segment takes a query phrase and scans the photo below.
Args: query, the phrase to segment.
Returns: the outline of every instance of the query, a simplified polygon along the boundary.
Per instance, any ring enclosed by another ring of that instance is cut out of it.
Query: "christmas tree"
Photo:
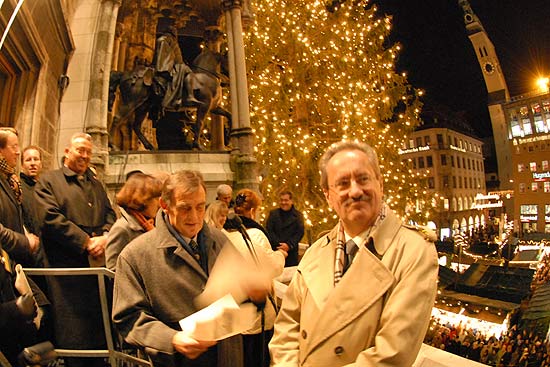
[[[406,75],[395,72],[395,64],[400,45],[387,45],[387,38],[391,29],[391,17],[378,15],[376,6],[367,1],[277,0],[258,0],[254,3],[255,21],[246,38],[247,67],[251,108],[251,122],[256,138],[255,146],[259,167],[261,191],[264,197],[264,205],[268,210],[277,205],[279,192],[284,189],[292,190],[296,207],[303,212],[307,223],[313,227],[312,237],[336,223],[336,215],[328,206],[319,185],[318,159],[330,144],[343,139],[357,139],[368,143],[377,150],[384,179],[384,190],[387,203],[401,215],[420,223],[426,223],[428,215],[426,208],[430,201],[418,175],[413,174],[402,161],[398,153],[408,135],[419,123],[418,117],[421,105],[418,98],[419,92],[408,84]]]

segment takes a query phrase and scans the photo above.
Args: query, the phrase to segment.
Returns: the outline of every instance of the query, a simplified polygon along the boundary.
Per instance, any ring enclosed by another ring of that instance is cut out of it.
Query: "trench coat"
[[[210,364],[201,364],[204,355],[193,361],[176,352],[172,344],[172,338],[181,329],[178,324],[179,320],[199,311],[193,301],[202,291],[207,283],[208,275],[194,258],[176,239],[168,229],[164,213],[160,210],[157,214],[155,228],[136,238],[123,249],[117,260],[114,292],[113,297],[113,319],[116,328],[126,342],[144,350],[153,362],[154,366],[210,366]],[[197,236],[197,242],[206,249],[208,261],[208,269],[211,270],[223,246],[231,245],[228,239],[218,230],[205,224]],[[219,341],[217,348],[219,367],[242,367],[242,345],[237,337]]]
[[[429,321],[435,297],[438,270],[437,253],[434,246],[421,231],[404,226],[394,213],[389,209],[385,220],[373,232],[367,242],[373,251],[364,246],[359,249],[352,264],[338,284],[334,287],[334,268],[337,228],[313,244],[302,259],[283,299],[281,309],[275,324],[275,333],[270,345],[273,366],[305,366],[318,367],[331,366],[407,367],[412,365],[421,346]]]
[[[43,173],[35,187],[35,192],[42,220],[41,237],[49,266],[55,268],[85,268],[90,267],[85,243],[89,237],[101,235],[109,231],[116,217],[103,186],[89,169],[85,174],[90,184],[90,190],[85,192],[75,173],[66,167]],[[89,276],[66,276],[48,277],[50,297],[53,305],[56,346],[61,348],[76,349],[102,349],[106,345],[102,321],[97,276]]]

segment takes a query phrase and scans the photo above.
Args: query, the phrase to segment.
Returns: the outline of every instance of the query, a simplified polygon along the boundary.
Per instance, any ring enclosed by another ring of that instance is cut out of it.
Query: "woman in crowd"
[[[107,268],[114,271],[116,270],[116,263],[118,256],[125,246],[135,238],[140,235],[154,228],[156,214],[159,208],[159,200],[162,189],[162,181],[149,174],[138,172],[131,175],[116,196],[116,201],[120,209],[121,216],[115,223],[109,232],[105,251]]]
[[[228,230],[226,234],[241,253],[248,259],[252,261],[261,272],[258,276],[262,275],[271,283],[274,278],[282,273],[287,253],[283,250],[273,251],[264,228],[254,220],[257,211],[261,204],[261,199],[256,193],[248,189],[242,189],[236,195],[234,211],[237,217],[226,221],[224,228]],[[254,327],[243,334],[243,339],[245,367],[269,366],[269,354],[267,346],[273,334],[273,326],[276,313],[273,293],[265,301],[265,306],[261,301],[258,305],[259,309],[263,309],[263,315],[259,316]]]
[[[209,205],[206,211],[205,216],[205,222],[210,225],[218,229],[223,229],[225,223],[229,212],[229,209],[226,203],[222,201],[216,200]]]

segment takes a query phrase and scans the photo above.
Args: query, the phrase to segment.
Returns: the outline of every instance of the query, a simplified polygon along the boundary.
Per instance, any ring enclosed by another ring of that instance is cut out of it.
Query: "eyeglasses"
[[[342,195],[346,193],[351,189],[352,184],[353,180],[360,188],[364,188],[370,184],[374,180],[371,176],[367,174],[362,174],[352,177],[344,177],[338,180],[333,184],[328,186],[334,191],[339,194]]]

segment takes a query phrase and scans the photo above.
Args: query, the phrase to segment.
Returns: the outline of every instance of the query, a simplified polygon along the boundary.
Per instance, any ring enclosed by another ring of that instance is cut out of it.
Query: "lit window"
[[[521,163],[519,163],[518,166],[518,172],[524,172],[525,170],[525,164]]]
[[[538,190],[538,184],[537,182],[533,182],[531,185],[531,188],[532,192],[537,192]]]
[[[520,183],[519,186],[519,192],[521,193],[525,193],[526,189],[526,187],[525,183]]]
[[[550,181],[546,181],[545,183],[544,181],[544,192],[546,193],[550,193]]]
[[[537,166],[536,162],[530,162],[530,171],[532,172],[536,172],[537,170]]]
[[[542,163],[542,170],[548,170],[549,168],[548,160],[543,160]]]

